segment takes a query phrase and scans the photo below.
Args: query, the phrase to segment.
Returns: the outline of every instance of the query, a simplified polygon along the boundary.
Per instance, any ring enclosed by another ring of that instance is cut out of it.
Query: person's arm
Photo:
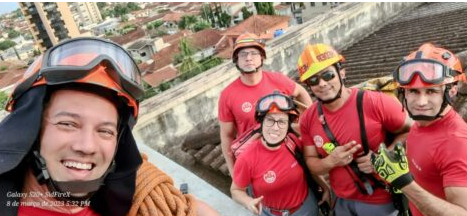
[[[344,166],[349,164],[353,159],[353,154],[361,148],[361,145],[357,144],[354,140],[342,146],[335,147],[333,151],[326,157],[321,159],[319,155],[315,146],[311,145],[304,145],[304,157],[305,155],[307,165],[310,170],[310,172],[316,175],[323,175],[329,172],[333,168],[339,166]]]
[[[313,102],[310,96],[304,87],[297,83],[295,83],[295,88],[292,96],[297,100],[303,104],[307,107],[311,106]]]
[[[246,192],[246,188],[241,188],[237,186],[233,181],[230,189],[232,197],[235,201],[247,208],[250,211],[259,216],[262,210],[262,206],[261,202],[263,198],[263,196],[261,196],[257,198],[253,198],[249,196]]]
[[[221,149],[224,157],[231,177],[233,177],[233,168],[234,160],[233,155],[230,148],[233,140],[234,140],[235,132],[236,131],[235,124],[232,122],[224,122],[220,121],[220,129]]]
[[[318,205],[320,205],[324,202],[328,202],[328,204],[331,204],[331,200],[330,187],[325,180],[323,176],[319,175],[312,175],[312,177],[315,181],[321,188],[323,190],[323,194],[322,199],[318,201]]]
[[[406,114],[406,117],[403,125],[397,130],[391,133],[397,134],[397,135],[392,143],[388,144],[388,147],[391,151],[394,147],[396,142],[397,143],[399,142],[401,143],[405,143],[406,138],[410,129],[413,124],[413,120]]]
[[[428,216],[446,216],[467,215],[467,187],[445,187],[444,189],[446,196],[446,200],[441,199],[433,195],[421,187],[414,181],[406,186],[402,188],[402,191],[408,198],[417,208],[423,215]]]
[[[220,214],[214,209],[206,203],[200,200],[196,200],[197,206],[197,215],[200,216],[219,216]]]

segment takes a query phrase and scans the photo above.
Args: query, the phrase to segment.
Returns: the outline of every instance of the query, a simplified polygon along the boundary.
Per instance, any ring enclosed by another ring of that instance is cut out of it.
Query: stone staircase
[[[446,48],[456,53],[467,50],[467,23],[465,18],[467,17],[467,3],[426,3],[396,18],[390,23],[372,34],[349,47],[341,53],[346,57],[346,85],[351,86],[365,81],[369,79],[384,76],[391,75],[404,56],[415,50],[422,44],[426,42],[430,42]]]

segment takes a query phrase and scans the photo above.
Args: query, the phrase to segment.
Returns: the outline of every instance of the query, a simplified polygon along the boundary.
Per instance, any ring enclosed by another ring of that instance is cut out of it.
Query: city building
[[[96,2],[69,2],[69,7],[75,21],[79,28],[97,24],[101,22],[103,20]]]
[[[37,45],[42,52],[63,40],[69,38],[79,37],[80,33],[77,25],[70,10],[68,3],[64,2],[19,2],[20,8],[27,21],[32,34]]]

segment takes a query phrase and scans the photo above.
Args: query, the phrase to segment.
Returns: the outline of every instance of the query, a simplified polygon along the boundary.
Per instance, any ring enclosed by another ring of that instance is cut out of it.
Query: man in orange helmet
[[[263,62],[266,58],[265,45],[255,34],[250,33],[246,33],[241,35],[236,39],[232,56],[233,62],[241,73],[240,77],[227,86],[222,92],[220,96],[218,110],[218,116],[220,124],[220,133],[222,150],[230,175],[233,176],[233,171],[234,157],[232,153],[231,146],[234,139],[237,138],[256,125],[254,117],[254,105],[256,101],[263,96],[269,94],[275,90],[294,97],[299,101],[307,105],[311,104],[312,100],[304,88],[283,74],[278,72],[268,72],[262,70]]]
[[[19,81],[10,97],[7,108],[11,113],[0,124],[0,215],[43,215],[47,216],[68,215],[92,216],[103,215],[121,216],[130,215],[130,208],[138,213],[139,206],[134,207],[135,194],[141,190],[137,180],[137,172],[139,167],[147,164],[140,155],[131,131],[137,119],[140,100],[144,93],[141,83],[140,71],[131,56],[121,47],[113,42],[96,38],[78,38],[65,41],[49,49],[32,64],[26,71],[23,78]],[[193,215],[197,212],[217,214],[204,203],[200,203],[200,208],[180,207],[178,211],[189,212],[185,215]],[[173,210],[177,211],[177,206],[184,201],[197,201],[180,193],[172,200],[180,200],[174,209],[174,203],[170,203]],[[152,212],[155,208],[146,208],[142,210]],[[152,191],[152,188],[144,186],[145,191]],[[166,183],[167,189],[174,186]],[[165,174],[158,172],[160,177]]]
[[[318,101],[305,111],[300,120],[300,129],[304,146],[304,153],[307,159],[307,164],[311,172],[317,175],[322,175],[328,173],[331,186],[337,197],[334,209],[337,215],[361,216],[372,215],[395,215],[399,214],[394,206],[391,194],[386,191],[384,185],[377,180],[370,161],[371,152],[376,151],[380,143],[385,141],[387,131],[400,135],[395,139],[401,139],[401,135],[409,130],[411,119],[402,111],[400,103],[396,99],[379,92],[365,92],[345,87],[343,80],[345,76],[345,70],[342,65],[345,58],[329,45],[323,44],[306,45],[298,61],[298,69],[301,82],[305,82]],[[362,109],[360,116],[357,104],[360,104]],[[362,128],[367,132],[362,134]],[[364,121],[359,120],[361,115]]]
[[[450,215],[467,215],[467,125],[451,106],[451,99],[457,92],[457,81],[465,81],[465,76],[458,58],[450,51],[428,43],[422,45],[418,50],[405,57],[394,73],[394,79],[400,85],[399,94],[405,108],[416,123],[411,128],[406,141],[406,155],[402,144],[398,144],[393,152],[389,152],[384,145],[380,146],[380,154],[372,158],[373,166],[380,176],[395,187],[400,189],[409,198],[411,211],[414,216],[429,215],[437,216]]]

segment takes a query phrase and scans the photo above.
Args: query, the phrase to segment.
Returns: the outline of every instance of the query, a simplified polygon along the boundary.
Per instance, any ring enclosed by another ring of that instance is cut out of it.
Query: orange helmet
[[[116,92],[118,96],[122,97],[127,104],[133,111],[133,116],[136,118],[138,114],[138,107],[139,101],[144,93],[141,81],[141,74],[136,64],[130,55],[120,46],[110,41],[97,38],[82,37],[65,41],[51,48],[35,60],[26,71],[22,79],[18,81],[13,92],[9,98],[6,109],[10,112],[14,110],[15,101],[25,92],[29,89],[41,85],[55,85],[71,83],[83,83],[100,86]]]
[[[451,51],[443,48],[437,47],[430,43],[425,43],[417,50],[411,53],[403,59],[403,61],[396,69],[394,73],[394,80],[403,88],[416,88],[443,85],[456,82],[460,80],[465,81],[466,78],[459,60]]]
[[[312,76],[320,72],[324,69],[337,63],[341,63],[345,62],[344,57],[337,52],[334,48],[325,44],[320,43],[312,45],[307,44],[304,50],[298,60],[297,67],[298,67],[299,77],[300,81],[303,82],[308,79]]]
[[[234,62],[236,62],[238,58],[237,54],[241,49],[249,47],[254,47],[258,49],[263,57],[264,58],[266,58],[265,45],[264,41],[260,39],[259,38],[258,36],[252,33],[247,33],[240,35],[236,40],[234,45],[232,58]]]

